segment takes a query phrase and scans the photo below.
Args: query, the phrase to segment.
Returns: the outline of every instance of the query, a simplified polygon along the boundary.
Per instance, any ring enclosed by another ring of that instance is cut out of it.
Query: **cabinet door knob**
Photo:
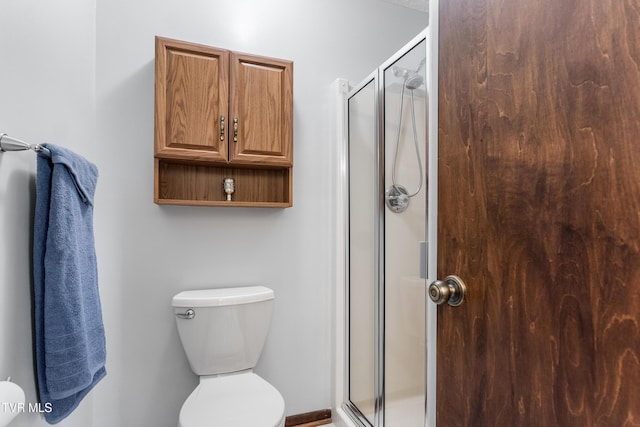
[[[224,115],[221,115],[220,118],[220,133],[219,137],[220,141],[224,141],[225,129],[225,119]]]
[[[238,141],[238,117],[234,117],[234,132],[233,141],[236,142]]]

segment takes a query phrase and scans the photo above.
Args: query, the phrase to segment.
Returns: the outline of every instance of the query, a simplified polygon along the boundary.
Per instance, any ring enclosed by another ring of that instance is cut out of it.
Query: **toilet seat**
[[[221,376],[201,377],[200,383],[187,399],[180,410],[179,421],[179,427],[280,427],[284,420],[284,401],[281,395],[271,384],[252,372]]]

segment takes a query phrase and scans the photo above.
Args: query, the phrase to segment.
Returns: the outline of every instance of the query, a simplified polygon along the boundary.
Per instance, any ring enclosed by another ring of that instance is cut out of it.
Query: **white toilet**
[[[285,406],[281,395],[272,385],[251,371],[259,359],[267,335],[273,304],[274,294],[271,289],[261,286],[183,291],[174,296],[172,302],[180,337],[192,370],[201,377],[199,384],[183,404],[179,416],[179,427],[283,427]]]

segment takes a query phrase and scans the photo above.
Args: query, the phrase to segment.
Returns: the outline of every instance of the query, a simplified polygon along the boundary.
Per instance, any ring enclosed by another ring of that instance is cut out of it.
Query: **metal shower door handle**
[[[440,305],[447,303],[451,306],[458,306],[463,304],[466,293],[466,286],[462,280],[462,279],[455,275],[451,275],[446,277],[444,281],[437,280],[430,284],[428,291],[429,296],[432,301],[437,304]]]

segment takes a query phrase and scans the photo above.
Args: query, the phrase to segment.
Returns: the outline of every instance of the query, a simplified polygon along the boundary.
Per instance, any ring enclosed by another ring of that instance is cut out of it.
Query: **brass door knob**
[[[444,281],[437,280],[430,284],[428,291],[429,296],[432,301],[437,304],[440,305],[447,303],[451,306],[458,306],[463,304],[466,293],[466,286],[462,280],[457,276],[451,275],[446,277]]]

